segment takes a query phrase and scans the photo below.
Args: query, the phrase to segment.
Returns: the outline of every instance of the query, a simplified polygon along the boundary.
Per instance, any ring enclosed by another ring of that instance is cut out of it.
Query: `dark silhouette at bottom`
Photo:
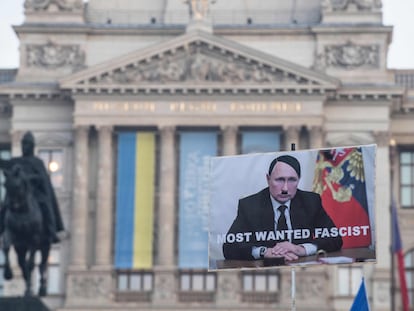
[[[39,297],[0,297],[0,310],[3,311],[49,311],[49,310],[42,302]]]

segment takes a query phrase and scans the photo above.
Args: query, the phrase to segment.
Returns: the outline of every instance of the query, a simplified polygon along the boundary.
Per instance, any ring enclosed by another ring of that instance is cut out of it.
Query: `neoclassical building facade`
[[[206,228],[194,226],[190,211],[205,203],[197,197],[203,184],[197,170],[206,156],[234,155],[256,151],[264,152],[290,150],[292,142],[301,149],[370,144],[377,144],[375,210],[377,263],[299,268],[296,272],[296,310],[349,310],[360,280],[364,275],[372,310],[385,311],[400,305],[398,281],[392,272],[390,201],[393,193],[400,217],[410,297],[413,307],[414,253],[414,154],[413,71],[388,70],[386,61],[388,48],[392,38],[392,27],[383,25],[380,0],[237,1],[175,0],[134,1],[130,0],[90,0],[84,4],[81,0],[25,0],[25,22],[13,27],[20,41],[20,67],[16,70],[2,70],[0,89],[0,157],[20,156],[20,138],[29,129],[36,137],[36,151],[48,167],[58,198],[67,233],[61,243],[53,247],[49,262],[49,295],[44,300],[50,309],[64,311],[133,310],[233,310],[238,309],[291,310],[291,271],[287,269],[208,271],[185,238],[205,235]],[[18,278],[12,281],[0,281],[0,293],[4,296],[20,295],[23,284]]]

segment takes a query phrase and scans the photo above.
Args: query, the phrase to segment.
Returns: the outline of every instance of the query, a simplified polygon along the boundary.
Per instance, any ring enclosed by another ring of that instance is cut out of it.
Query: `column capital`
[[[75,125],[74,128],[76,130],[80,130],[78,131],[84,130],[88,130],[90,127],[90,125]]]
[[[237,140],[238,126],[234,125],[225,125],[220,127],[223,132],[223,155],[233,155],[237,154]]]
[[[283,130],[287,132],[296,133],[294,132],[299,132],[302,126],[298,125],[285,125],[287,124],[283,125]]]
[[[323,126],[319,125],[314,125],[310,126],[307,126],[310,136],[310,148],[320,148],[323,146],[324,140],[324,131]]]
[[[21,130],[12,130],[10,131],[11,139],[11,148],[12,156],[17,156],[21,154],[21,147],[20,143],[23,135],[23,131]]]
[[[302,126],[294,125],[284,125],[283,128],[285,132],[285,150],[290,150],[293,143],[294,143],[297,149],[300,148],[299,143],[299,135],[301,127]]]
[[[239,127],[238,125],[220,125],[220,129],[223,131],[237,131]]]
[[[172,125],[163,125],[158,127],[160,132],[163,133],[174,133],[176,130],[176,126]]]
[[[104,131],[108,131],[112,132],[113,130],[113,125],[96,125],[95,127],[98,132]]]
[[[379,147],[388,147],[390,143],[391,137],[390,132],[386,131],[374,131],[373,130],[372,135],[376,143]]]

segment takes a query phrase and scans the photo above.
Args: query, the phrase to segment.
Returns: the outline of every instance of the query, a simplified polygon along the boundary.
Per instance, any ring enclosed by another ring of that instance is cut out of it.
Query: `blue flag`
[[[364,279],[362,278],[360,287],[355,298],[350,310],[351,311],[370,311],[368,299],[366,292],[365,286]]]

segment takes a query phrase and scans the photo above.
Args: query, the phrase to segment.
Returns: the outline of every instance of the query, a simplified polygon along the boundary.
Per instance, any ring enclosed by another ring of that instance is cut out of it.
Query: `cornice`
[[[174,95],[249,95],[278,95],[282,96],[291,95],[299,96],[308,95],[314,95],[318,96],[333,92],[335,88],[328,89],[317,86],[305,85],[301,86],[295,85],[269,85],[265,86],[241,85],[210,85],[206,84],[178,85],[170,85],[155,84],[146,86],[132,85],[101,85],[97,86],[89,85],[79,85],[70,87],[70,91],[72,95],[82,94],[87,95]]]
[[[166,24],[128,25],[100,24],[88,23],[23,23],[25,24],[13,26],[13,28],[17,34],[24,33],[49,33],[109,35],[167,35],[177,36],[184,33],[186,26],[183,24]],[[257,34],[264,35],[296,35],[300,34],[305,35],[327,33],[392,33],[393,27],[380,24],[357,24],[353,25],[347,24],[322,24],[310,26],[298,25],[270,25],[213,25],[213,33],[219,35],[253,35]]]
[[[405,93],[405,89],[401,87],[393,85],[386,86],[380,85],[364,85],[344,85],[340,88],[334,93],[329,96],[329,100],[336,101],[353,101],[357,100],[362,101],[379,101],[402,100]]]
[[[327,24],[323,24],[311,27],[311,29],[314,33],[321,34],[334,34],[338,35],[338,33],[384,33],[391,34],[393,30],[393,26],[386,26],[382,24]]]
[[[63,99],[68,97],[59,87],[57,83],[28,83],[14,82],[11,83],[0,85],[0,96],[11,100],[18,99],[50,100],[55,99]]]
[[[27,23],[13,27],[17,34],[25,34],[29,33],[42,34],[71,34],[94,35],[166,35],[177,36],[183,34],[185,31],[185,25],[146,25],[126,26],[120,25],[118,26],[102,24],[86,24],[64,23]]]

